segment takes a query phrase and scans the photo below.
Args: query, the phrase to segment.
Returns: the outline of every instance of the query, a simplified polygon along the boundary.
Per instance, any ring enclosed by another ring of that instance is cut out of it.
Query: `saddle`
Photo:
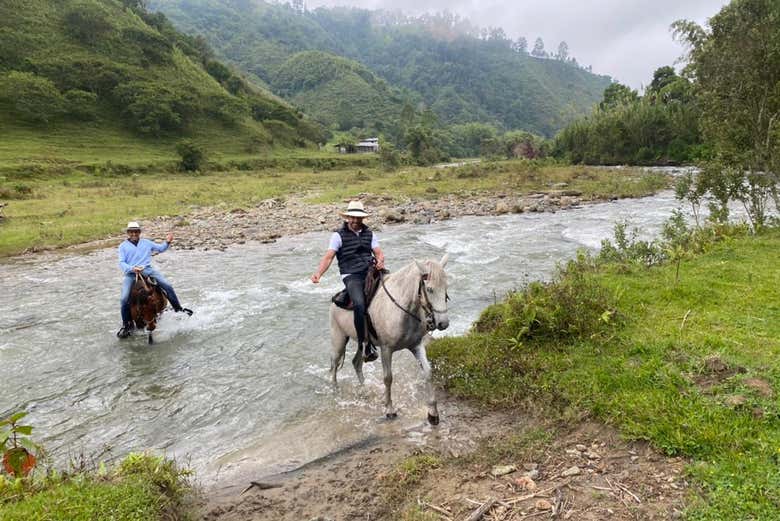
[[[368,270],[364,286],[364,292],[366,304],[367,309],[380,286],[382,276],[390,272],[386,269],[379,270],[372,264]],[[346,289],[339,292],[332,297],[332,302],[337,306],[343,309],[349,310],[353,310],[353,304]]]

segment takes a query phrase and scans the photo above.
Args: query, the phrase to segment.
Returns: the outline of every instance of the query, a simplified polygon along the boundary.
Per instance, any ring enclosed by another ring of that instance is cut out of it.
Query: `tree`
[[[19,117],[25,120],[37,123],[46,123],[63,113],[64,99],[53,83],[49,79],[26,72],[11,71],[8,75],[0,78],[0,100],[8,103]]]
[[[514,50],[519,53],[526,53],[527,51],[528,43],[526,38],[521,36],[514,42],[513,49]]]
[[[653,79],[648,89],[651,92],[658,93],[665,87],[678,79],[678,77],[673,67],[669,66],[664,66],[654,70]]]
[[[610,85],[605,89],[602,100],[599,106],[602,110],[608,110],[622,104],[634,102],[639,99],[638,93],[629,87],[616,82]]]
[[[558,51],[556,55],[556,59],[563,61],[567,61],[569,56],[569,52],[568,45],[565,41],[561,41],[558,47]]]
[[[708,177],[719,179],[739,179],[728,183],[733,187],[731,198],[740,201],[745,206],[754,228],[763,225],[765,204],[771,196],[778,203],[778,175],[780,169],[780,55],[780,4],[776,0],[734,0],[709,20],[709,31],[693,22],[682,20],[673,23],[674,35],[689,46],[688,63],[684,73],[695,79],[704,137],[713,145],[716,157],[700,178],[703,183],[709,182]]]
[[[533,50],[531,51],[531,55],[538,58],[547,58],[547,53],[544,48],[544,43],[541,37],[537,37],[534,46]]]
[[[87,1],[76,3],[65,15],[65,20],[68,30],[75,38],[84,43],[92,45],[96,43],[113,28],[106,12],[101,6],[93,2]]]

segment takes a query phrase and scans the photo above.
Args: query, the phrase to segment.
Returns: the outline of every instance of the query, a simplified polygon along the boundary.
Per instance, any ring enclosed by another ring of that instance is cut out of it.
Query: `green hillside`
[[[401,111],[404,98],[401,92],[392,88],[385,82],[359,63],[330,54],[316,51],[305,51],[294,55],[279,66],[273,76],[271,84],[275,92],[291,101],[308,115],[329,126],[335,126],[343,131],[355,127],[364,128],[375,123],[375,128],[382,132],[387,126],[387,122],[397,119]],[[344,93],[351,93],[347,98]]]
[[[179,27],[189,33],[202,35],[221,57],[266,82],[280,95],[285,95],[276,79],[280,70],[288,68],[288,59],[301,51],[320,50],[357,61],[394,87],[410,93],[414,101],[421,101],[433,109],[442,124],[486,123],[507,129],[523,129],[550,136],[580,115],[588,114],[611,81],[608,77],[595,75],[579,67],[571,60],[533,58],[499,31],[484,39],[473,30],[463,29],[463,22],[445,14],[413,18],[394,13],[351,8],[321,8],[311,11],[296,9],[288,5],[266,3],[261,0],[151,0],[151,7],[165,13]],[[337,119],[336,106],[316,99],[322,95],[359,103],[360,85],[348,80],[337,92],[338,85],[330,84],[331,90],[296,91],[289,99],[305,107],[330,106],[332,110],[317,114],[327,122]]]
[[[268,93],[242,79],[218,61],[203,40],[178,33],[163,15],[147,13],[139,0],[68,0],[55,2],[40,0],[4,0],[0,5],[0,117],[0,160],[5,166],[56,161],[95,162],[99,161],[150,162],[175,158],[175,144],[186,136],[210,150],[239,155],[274,146],[302,146],[322,139],[320,127]]]

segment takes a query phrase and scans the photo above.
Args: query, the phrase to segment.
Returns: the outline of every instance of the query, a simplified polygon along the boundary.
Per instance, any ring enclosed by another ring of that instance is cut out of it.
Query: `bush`
[[[390,142],[381,143],[379,154],[379,162],[383,169],[387,171],[394,171],[400,167],[401,163],[401,155]]]
[[[63,111],[64,100],[61,94],[50,80],[31,73],[13,71],[0,79],[0,100],[4,100],[20,118],[37,123],[45,123],[59,116]]]
[[[32,66],[36,73],[53,81],[60,91],[81,90],[95,93],[101,96],[110,97],[115,87],[121,83],[128,81],[131,75],[130,71],[123,66],[103,58],[72,59],[60,57],[53,57],[40,61],[33,61]]]
[[[97,115],[97,95],[93,93],[81,90],[69,90],[64,95],[64,99],[65,109],[68,115],[78,120],[85,121],[94,120]]]
[[[560,340],[567,340],[597,336],[609,330],[614,326],[617,313],[614,296],[594,279],[591,272],[592,260],[581,253],[577,260],[571,261],[561,270],[555,280],[550,283],[533,282],[522,292],[516,293],[507,300],[504,315],[505,319],[502,328],[515,346],[520,345],[524,339],[542,338]]]
[[[194,171],[199,170],[205,161],[205,151],[190,140],[181,140],[176,146],[176,151],[179,155],[181,159],[180,164],[181,169],[185,171]]]
[[[152,30],[135,28],[135,27],[122,30],[122,37],[127,42],[138,47],[141,51],[145,59],[154,64],[161,64],[171,61],[171,55],[173,48],[172,44],[165,38]]]
[[[166,85],[152,82],[135,81],[119,86],[113,91],[123,107],[123,113],[129,120],[132,127],[142,133],[158,136],[165,131],[174,131],[181,130],[189,119],[195,115],[197,108],[195,101],[191,95],[174,91]]]
[[[114,27],[110,22],[107,14],[102,7],[93,2],[81,2],[70,9],[65,15],[65,20],[68,32],[74,37],[83,43],[92,45],[96,43]]]

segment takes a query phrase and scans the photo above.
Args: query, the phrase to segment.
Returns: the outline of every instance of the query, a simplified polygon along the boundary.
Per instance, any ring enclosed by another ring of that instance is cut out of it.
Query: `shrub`
[[[30,36],[9,27],[2,27],[0,30],[0,68],[13,69],[21,69],[25,58],[27,54],[32,47]]]
[[[50,80],[31,73],[13,71],[0,79],[0,100],[6,101],[20,118],[37,123],[44,123],[56,117],[62,113],[64,100],[61,94]]]
[[[93,93],[81,90],[70,90],[64,93],[64,103],[67,114],[78,120],[85,121],[94,120],[97,115],[97,95]]]
[[[386,142],[381,145],[379,153],[379,162],[383,169],[387,171],[395,171],[401,164],[401,156],[397,149],[389,142]]]
[[[224,122],[229,124],[233,124],[240,120],[244,119],[249,113],[249,107],[245,101],[236,97],[223,94],[211,95],[208,100],[209,112],[220,119]]]
[[[165,38],[159,34],[151,30],[132,27],[122,31],[123,40],[138,47],[141,51],[145,59],[154,64],[162,64],[170,61],[173,47],[171,43]]]
[[[176,146],[176,150],[181,159],[180,164],[181,169],[187,171],[195,171],[200,169],[205,160],[205,151],[190,140],[181,140]]]
[[[164,131],[173,131],[182,129],[188,120],[198,111],[194,98],[187,93],[176,92],[167,86],[159,83],[151,82],[136,81],[118,86],[114,91],[117,98],[123,106],[123,113],[129,120],[132,127],[144,134],[152,134],[158,136]]]
[[[71,59],[57,56],[43,60],[33,61],[32,66],[36,73],[52,80],[60,91],[81,90],[95,93],[101,96],[110,96],[114,88],[121,83],[128,81],[131,74],[129,70],[123,66],[103,58]]]
[[[94,44],[113,28],[110,22],[107,14],[102,7],[93,2],[80,2],[69,10],[65,15],[65,20],[68,32],[74,37],[83,43],[88,44]]]
[[[594,279],[591,272],[592,260],[581,253],[577,259],[569,262],[559,273],[554,281],[549,283],[532,282],[523,292],[514,293],[506,302],[504,327],[508,336],[515,346],[520,345],[524,339],[541,338],[564,340],[593,337],[611,329],[616,321],[617,313],[614,296]]]

